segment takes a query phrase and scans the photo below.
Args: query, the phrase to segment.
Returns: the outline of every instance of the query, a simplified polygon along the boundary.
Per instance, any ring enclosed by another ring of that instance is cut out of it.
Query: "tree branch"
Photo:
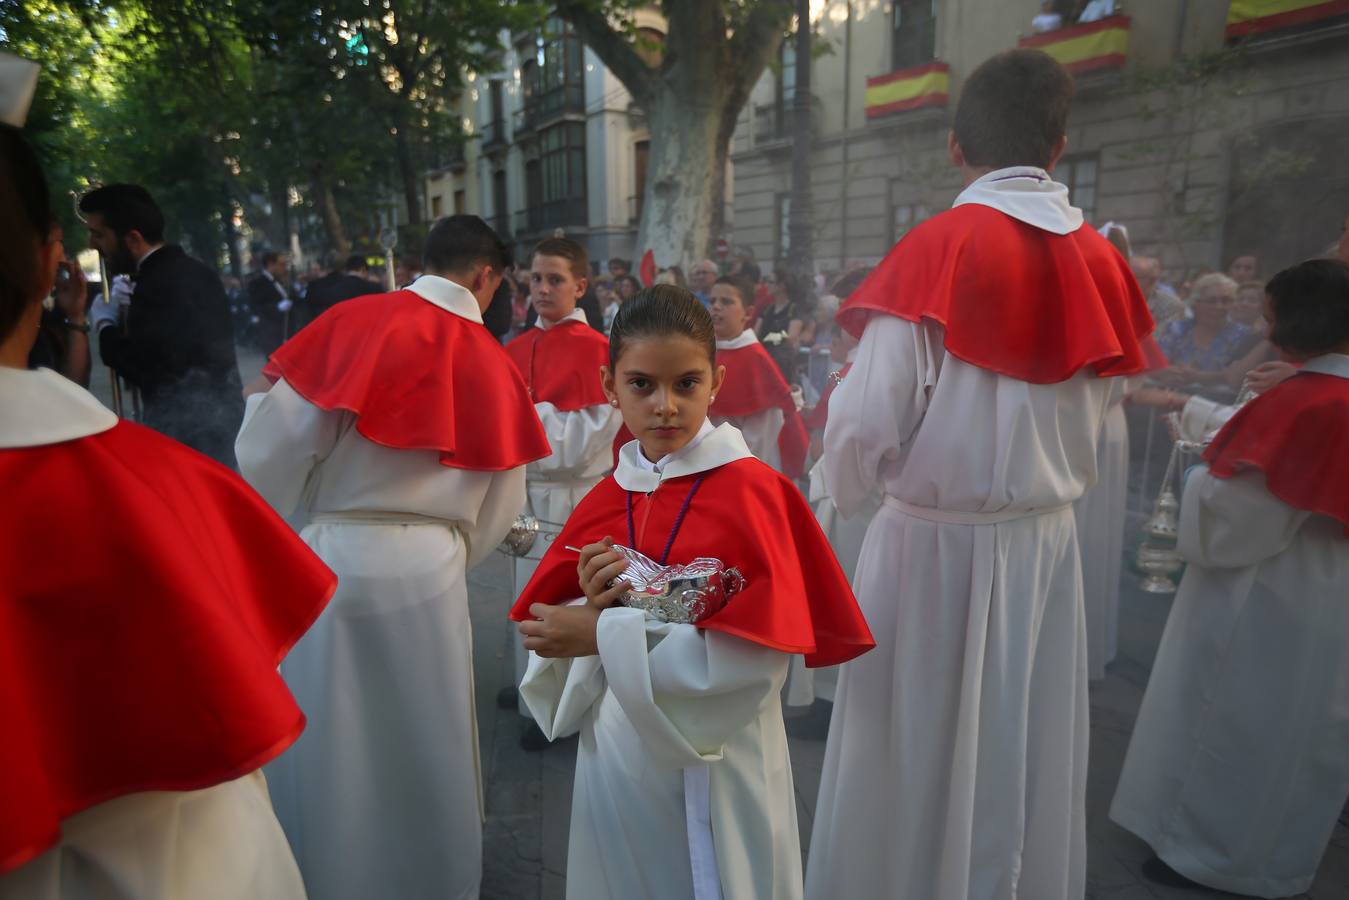
[[[784,34],[794,14],[794,4],[789,0],[757,0],[748,11],[744,19],[731,38],[729,58],[731,62],[731,96],[746,99],[767,66],[777,54]]]
[[[556,5],[558,15],[570,22],[585,44],[596,53],[607,68],[621,81],[638,105],[648,106],[655,71],[643,61],[625,35],[614,28],[602,13],[584,0],[559,0]]]

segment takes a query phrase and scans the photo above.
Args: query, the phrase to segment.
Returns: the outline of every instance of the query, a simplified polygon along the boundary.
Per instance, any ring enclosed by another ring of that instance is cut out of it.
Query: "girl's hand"
[[[613,539],[607,536],[602,542],[586,545],[581,549],[578,570],[579,584],[590,605],[599,611],[611,607],[630,586],[617,577],[627,568],[628,563],[613,547]]]
[[[545,658],[573,658],[598,654],[596,630],[600,609],[588,603],[574,606],[552,606],[535,602],[529,612],[536,620],[521,622],[517,629],[524,637],[524,647]]]

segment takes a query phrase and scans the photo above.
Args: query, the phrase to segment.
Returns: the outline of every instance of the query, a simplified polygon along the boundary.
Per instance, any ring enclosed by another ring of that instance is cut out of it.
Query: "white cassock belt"
[[[1046,508],[1025,510],[1008,510],[993,512],[956,511],[913,505],[886,493],[883,501],[885,505],[908,516],[939,524],[968,525],[972,526],[993,525],[1058,513],[1073,508],[1071,503]]]

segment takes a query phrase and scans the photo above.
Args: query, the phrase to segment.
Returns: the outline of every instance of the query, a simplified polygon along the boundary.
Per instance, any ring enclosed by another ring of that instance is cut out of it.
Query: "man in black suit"
[[[138,185],[116,184],[96,189],[83,197],[79,205],[90,231],[90,245],[104,256],[110,272],[135,278],[124,329],[116,325],[117,308],[100,299],[93,314],[102,359],[141,393],[145,424],[228,465],[234,465],[233,441],[242,417],[241,385],[237,366],[230,309],[219,275],[205,264],[188,256],[180,246],[164,243],[164,216],[146,189]]]
[[[334,271],[311,282],[303,302],[306,324],[319,316],[338,302],[383,291],[382,287],[369,279],[369,267],[365,255],[353,253],[346,261],[345,271]]]
[[[252,315],[257,318],[256,339],[259,350],[268,357],[292,334],[297,330],[300,323],[295,321],[294,303],[286,284],[288,259],[284,254],[269,250],[261,256],[262,269],[246,284],[247,299]]]

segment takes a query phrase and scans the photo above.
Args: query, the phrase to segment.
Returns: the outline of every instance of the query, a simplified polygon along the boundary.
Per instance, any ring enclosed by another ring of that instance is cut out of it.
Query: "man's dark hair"
[[[479,217],[472,215],[452,215],[436,220],[427,235],[423,252],[423,270],[436,274],[466,274],[480,266],[488,266],[501,273],[511,264],[511,255],[499,236]]]
[[[1349,341],[1349,265],[1337,259],[1313,259],[1283,270],[1266,284],[1266,291],[1270,298],[1274,320],[1269,335],[1270,342],[1289,353],[1305,358],[1339,350]]]
[[[368,260],[364,254],[351,254],[346,261],[345,270],[347,271],[368,269]]]
[[[739,275],[722,275],[717,278],[713,285],[727,285],[736,291],[740,298],[744,310],[748,313],[753,310],[755,299],[755,288],[753,283],[746,277]]]
[[[968,166],[998,169],[1017,166],[1049,167],[1058,141],[1065,135],[1067,119],[1074,91],[1072,78],[1060,63],[1042,51],[1031,49],[1015,49],[998,54],[981,64],[970,76],[963,87],[954,118],[954,133]]]
[[[282,254],[277,251],[265,251],[261,257],[261,263],[264,268],[269,268],[277,262],[281,258]]]
[[[621,306],[613,322],[609,338],[610,369],[615,371],[625,344],[640,338],[681,335],[691,339],[706,349],[709,361],[715,366],[716,354],[716,339],[711,315],[697,298],[687,289],[676,285],[658,284],[642,290]]]
[[[0,340],[8,338],[41,290],[45,275],[39,256],[41,247],[47,244],[54,221],[47,182],[36,155],[20,131],[8,125],[0,124],[0,216],[7,238],[0,246]]]
[[[608,267],[611,271],[616,268],[621,268],[625,274],[631,271],[631,261],[621,258],[615,257],[608,260]]]
[[[80,211],[86,214],[94,213],[100,215],[104,224],[120,238],[132,231],[137,231],[146,242],[155,244],[163,241],[165,223],[163,213],[145,188],[139,185],[118,183],[97,188],[82,196],[79,205]]]
[[[846,272],[837,278],[830,289],[832,295],[841,300],[847,299],[862,283],[871,273],[873,267],[859,267]]]

